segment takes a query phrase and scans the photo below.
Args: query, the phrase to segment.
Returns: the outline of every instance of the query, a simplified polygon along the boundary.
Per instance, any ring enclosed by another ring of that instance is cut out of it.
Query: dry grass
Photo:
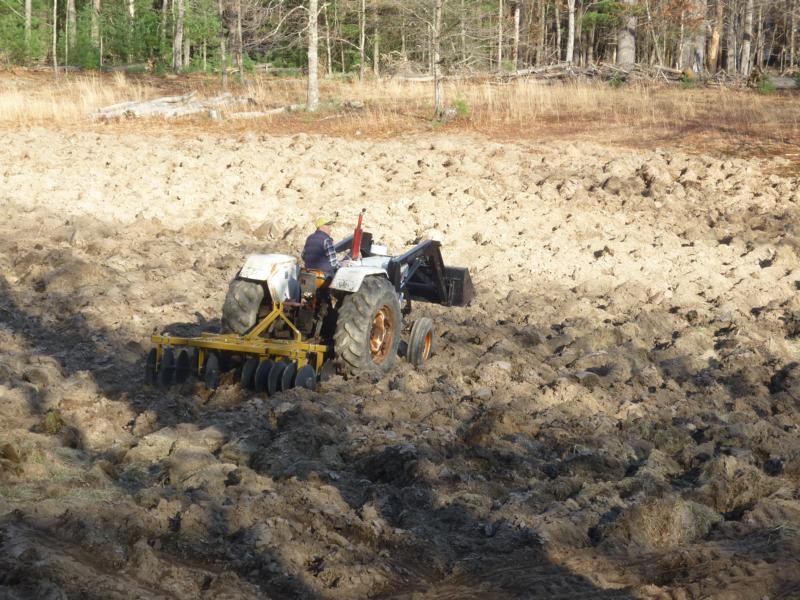
[[[763,96],[748,90],[686,89],[656,85],[613,88],[608,85],[578,82],[546,86],[539,83],[519,81],[508,84],[447,82],[445,96],[467,113],[444,125],[431,119],[431,84],[392,81],[359,83],[326,80],[320,85],[324,106],[317,115],[298,113],[245,122],[233,121],[212,122],[204,118],[113,124],[113,128],[133,128],[160,131],[167,127],[174,134],[201,129],[230,132],[285,133],[309,132],[343,136],[385,136],[434,130],[474,132],[503,139],[590,139],[635,146],[670,146],[745,154],[782,155],[794,160],[800,159],[800,106],[794,93]],[[63,75],[57,79],[44,73],[14,72],[0,75],[0,127],[33,126],[110,127],[91,124],[87,115],[97,108],[124,101],[143,99],[194,90],[210,97],[220,92],[219,80],[198,75],[175,77],[108,75]],[[256,76],[231,91],[252,97],[264,108],[304,102],[305,84],[302,79],[278,79]],[[344,108],[348,99],[365,102],[363,111]]]

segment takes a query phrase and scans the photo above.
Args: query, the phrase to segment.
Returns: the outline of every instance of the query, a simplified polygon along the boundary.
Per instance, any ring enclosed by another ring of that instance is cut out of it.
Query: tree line
[[[509,71],[560,62],[582,65],[604,62],[625,66],[635,63],[655,64],[684,70],[749,74],[755,67],[792,70],[798,63],[798,0],[327,0],[40,0],[0,0],[0,63],[23,65],[50,64],[97,68],[104,66],[140,64],[155,70],[244,72],[258,63],[291,70],[314,68],[330,76],[379,77],[388,73],[408,73]],[[313,38],[315,64],[309,65],[309,40]]]

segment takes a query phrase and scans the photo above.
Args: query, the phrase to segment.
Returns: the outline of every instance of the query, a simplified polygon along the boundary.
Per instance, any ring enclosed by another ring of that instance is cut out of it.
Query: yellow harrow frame
[[[298,369],[310,364],[318,374],[330,349],[328,345],[303,341],[301,333],[284,312],[282,304],[276,304],[271,311],[245,335],[204,333],[196,337],[181,337],[165,335],[152,335],[151,340],[156,349],[156,365],[160,364],[165,347],[177,346],[192,347],[198,349],[197,364],[197,373],[202,370],[208,353],[214,351],[254,356],[263,359],[274,358],[287,359],[296,363]],[[278,319],[282,321],[291,329],[293,339],[276,339],[263,336]]]

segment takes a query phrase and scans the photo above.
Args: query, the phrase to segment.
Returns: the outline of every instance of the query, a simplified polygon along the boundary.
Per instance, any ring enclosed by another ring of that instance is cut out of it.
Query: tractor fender
[[[387,279],[387,274],[384,269],[377,267],[353,266],[355,267],[340,267],[337,271],[330,285],[330,289],[345,292],[355,292],[359,290],[365,277],[380,276]]]

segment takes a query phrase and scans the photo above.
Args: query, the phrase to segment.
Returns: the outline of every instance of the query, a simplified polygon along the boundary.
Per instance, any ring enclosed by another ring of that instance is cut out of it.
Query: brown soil
[[[500,142],[467,135],[419,135],[389,140],[343,140],[300,134],[289,137],[197,135],[188,137],[121,132],[67,133],[38,129],[7,133],[0,158],[0,404],[0,598],[800,598],[800,342],[798,177],[781,176],[789,162],[615,147],[597,142]],[[418,371],[405,362],[380,382],[335,379],[315,392],[296,390],[271,398],[226,386],[211,395],[195,382],[164,391],[142,385],[143,359],[152,331],[195,331],[216,325],[227,283],[248,253],[270,250],[298,254],[314,214],[338,210],[341,237],[365,205],[369,230],[396,252],[423,238],[442,239],[446,262],[471,268],[477,300],[463,310],[417,305],[415,314],[434,317],[438,337],[433,358]]]

